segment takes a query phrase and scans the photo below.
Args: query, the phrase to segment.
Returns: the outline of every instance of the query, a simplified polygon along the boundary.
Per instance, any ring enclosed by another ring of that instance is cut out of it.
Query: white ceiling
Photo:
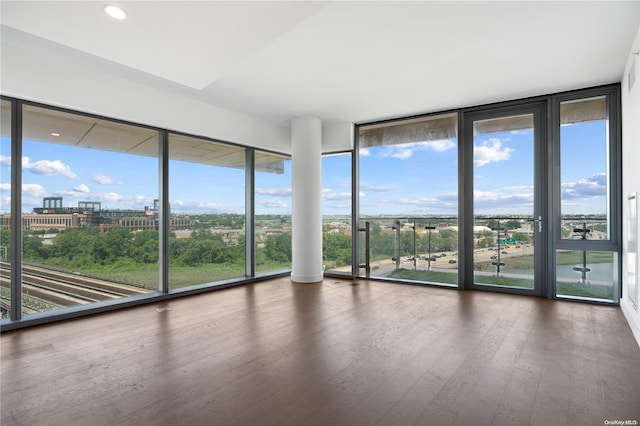
[[[61,51],[76,60],[80,54],[91,67],[107,61],[120,75],[150,86],[279,123],[288,123],[291,118],[305,115],[318,117],[325,121],[362,122],[537,95],[620,81],[635,32],[640,24],[640,1],[536,2],[504,1],[492,2],[380,1],[290,2],[154,1],[113,1],[129,13],[126,21],[117,21],[104,14],[102,1],[1,1],[1,25],[68,47]]]

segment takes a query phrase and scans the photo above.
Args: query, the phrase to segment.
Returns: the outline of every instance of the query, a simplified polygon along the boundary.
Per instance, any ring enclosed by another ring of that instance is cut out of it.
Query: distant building
[[[25,230],[39,231],[54,230],[61,231],[75,227],[86,226],[87,220],[85,215],[74,213],[64,213],[60,214],[53,213],[49,214],[22,214],[22,229]],[[3,215],[3,228],[8,229],[10,220],[10,214]]]
[[[92,210],[96,212],[100,212],[101,210],[101,202],[89,201],[82,201],[78,202],[78,208],[84,210]]]
[[[44,197],[43,202],[43,208],[37,207],[33,209],[33,213],[21,215],[23,230],[40,231],[52,230],[61,231],[74,227],[95,226],[100,227],[101,232],[107,232],[111,229],[121,227],[136,231],[141,230],[158,230],[158,199],[154,200],[154,208],[146,206],[144,211],[140,210],[102,210],[100,202],[92,201],[80,201],[77,207],[63,207],[62,197]],[[191,229],[194,225],[188,216],[170,217],[170,230]],[[3,214],[2,219],[2,229],[10,229],[11,214]]]
[[[62,209],[62,197],[46,197],[44,198],[43,199],[43,209]]]

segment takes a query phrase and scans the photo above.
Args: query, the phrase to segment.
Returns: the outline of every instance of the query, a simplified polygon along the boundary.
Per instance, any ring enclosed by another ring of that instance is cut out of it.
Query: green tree
[[[96,243],[98,241],[99,233],[98,229],[94,227],[83,227],[81,228],[71,228],[59,233],[52,241],[52,257],[56,258],[56,263],[62,266],[71,266],[81,264],[85,264],[91,259],[95,259],[94,254]]]
[[[371,232],[370,239],[371,253],[374,258],[382,256],[385,257],[391,257],[395,255],[395,233]]]
[[[133,238],[131,231],[125,228],[114,228],[108,232],[100,235],[95,240],[93,253],[96,262],[104,265],[111,264],[122,258],[128,258],[131,250]]]
[[[10,230],[6,229],[2,229],[1,231],[0,229],[0,246],[3,247],[4,253],[6,257],[6,258],[1,260],[6,260],[8,261],[11,257],[11,242],[10,244],[11,239]]]
[[[505,222],[503,227],[504,227],[505,230],[519,229],[521,227],[521,223],[519,221],[515,220],[510,220],[506,222]]]
[[[159,254],[159,235],[158,231],[152,230],[145,230],[134,234],[130,249],[130,258],[139,263],[157,263]]]
[[[414,251],[414,230],[408,230],[400,233],[400,256],[409,256],[413,255]],[[417,234],[416,239],[417,241]]]
[[[456,231],[448,229],[443,229],[437,233],[437,250],[444,251],[453,251],[457,250],[458,244],[458,234]]]
[[[491,247],[495,245],[495,239],[492,232],[490,231],[483,231],[479,233],[478,238],[476,245],[476,247],[480,248],[484,248]]]
[[[233,247],[228,246],[223,240],[221,236],[213,234],[210,230],[199,230],[193,232],[190,238],[186,239],[179,239],[174,236],[170,237],[169,253],[173,264],[188,266],[194,266],[211,263],[223,263],[237,261],[235,258],[239,250],[243,250],[243,248]]]
[[[36,235],[27,235],[23,235],[22,241],[23,259],[27,261],[42,261],[46,260],[49,256],[50,251],[49,251],[47,246],[44,245],[42,238]]]
[[[331,261],[341,265],[349,264],[351,261],[351,237],[348,235],[337,233],[327,233],[329,232],[323,234],[323,259],[326,261]]]
[[[513,234],[513,238],[519,243],[530,243],[531,241],[531,236],[528,235],[528,234],[520,232],[516,232]]]
[[[267,259],[279,262],[287,263],[291,261],[291,235],[287,233],[265,237],[265,254]]]

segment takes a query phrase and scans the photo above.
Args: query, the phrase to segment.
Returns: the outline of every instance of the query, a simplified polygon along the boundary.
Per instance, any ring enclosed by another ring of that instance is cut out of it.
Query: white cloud
[[[449,151],[447,150],[453,149],[457,147],[457,143],[452,140],[448,139],[438,140],[426,142],[421,143],[422,146],[426,146],[429,149],[433,151],[440,152]]]
[[[394,206],[412,206],[411,214],[412,213],[424,214],[427,210],[431,213],[438,211],[442,212],[447,211],[456,212],[457,210],[458,199],[457,194],[444,194],[431,197],[402,197],[382,201],[387,205]]]
[[[400,159],[402,160],[410,158],[413,154],[413,149],[409,148],[393,148],[395,149],[391,149],[386,153],[382,155],[386,157],[388,156],[394,158]]]
[[[292,188],[256,188],[254,193],[261,195],[265,195],[279,197],[286,197],[291,196],[292,192]]]
[[[47,195],[47,193],[45,189],[42,185],[36,184],[23,184],[22,187],[22,191],[24,195],[32,197],[41,198]]]
[[[76,192],[84,193],[88,193],[90,192],[90,188],[86,185],[85,184],[81,184],[77,186],[72,189]]]
[[[273,200],[268,200],[261,203],[262,206],[268,208],[285,208],[288,206],[287,205],[284,201],[277,199]]]
[[[492,138],[487,141],[483,141],[478,145],[474,145],[474,164],[480,167],[484,166],[490,163],[508,160],[511,158],[511,154],[514,150],[503,146],[501,140],[496,138]]]
[[[359,189],[372,192],[387,192],[392,190],[392,188],[379,185],[375,185],[361,184]]]
[[[322,195],[325,200],[347,200],[351,199],[351,193],[349,192],[344,192],[338,193],[328,192]]]
[[[10,167],[11,165],[11,157],[0,155],[0,164],[3,166]]]
[[[235,209],[221,204],[205,202],[185,202],[181,200],[170,200],[171,211],[175,213],[183,212],[184,213],[239,213],[237,214],[243,213],[243,209]]]
[[[600,173],[587,178],[580,179],[576,182],[561,183],[562,197],[563,199],[572,198],[586,198],[603,196],[607,193],[606,173]]]
[[[528,191],[532,193],[533,193],[534,187],[531,185],[521,185],[517,186],[508,186],[501,189],[504,191],[511,192],[516,191],[520,191],[520,192],[524,191]]]
[[[419,142],[404,144],[386,146],[381,148],[379,155],[382,158],[387,158],[389,157],[404,160],[413,156],[414,152],[421,151],[428,151],[443,152],[457,147],[457,144],[451,140],[437,140],[435,141]]]
[[[32,163],[29,157],[23,157],[22,162],[22,169],[33,173],[48,176],[63,176],[74,180],[77,176],[74,172],[72,172],[70,167],[59,160],[40,160]]]
[[[362,156],[370,156],[371,154],[369,149],[367,148],[361,148],[359,151],[359,155]]]
[[[334,203],[330,205],[330,208],[337,209],[343,209],[350,208],[352,204],[348,203]]]
[[[391,201],[395,204],[412,205],[417,206],[429,206],[441,203],[437,198],[396,198]]]
[[[105,201],[114,201],[112,202],[123,200],[124,196],[120,194],[113,192],[109,192],[111,193],[100,194],[98,195],[100,199],[104,200]]]
[[[116,184],[122,184],[122,182],[116,182],[112,177],[101,174],[95,174],[92,179],[93,182],[103,185]]]
[[[509,193],[506,191],[500,190],[499,192],[489,191],[475,191],[474,192],[474,205],[476,209],[490,207],[526,206],[533,206],[534,197],[533,192],[515,193]]]
[[[11,184],[9,183],[0,183],[0,191],[5,191],[9,192],[11,189]]]

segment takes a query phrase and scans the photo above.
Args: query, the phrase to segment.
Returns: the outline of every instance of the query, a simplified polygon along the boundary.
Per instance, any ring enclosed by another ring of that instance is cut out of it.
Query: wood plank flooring
[[[1,338],[1,425],[14,425],[428,425],[603,425],[607,421],[640,420],[640,350],[619,308],[490,293],[452,290],[377,282],[326,279],[322,284],[292,284],[287,277],[260,283],[38,327],[4,333]]]

